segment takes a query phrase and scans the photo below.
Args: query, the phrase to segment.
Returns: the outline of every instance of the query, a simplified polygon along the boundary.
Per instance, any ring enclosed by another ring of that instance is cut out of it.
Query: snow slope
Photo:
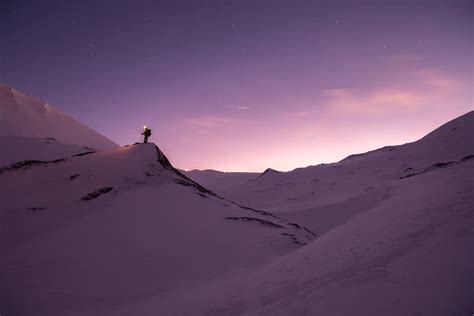
[[[158,298],[170,291],[191,286],[196,283],[232,275],[251,268],[298,248],[314,238],[313,234],[296,224],[290,223],[264,211],[247,208],[221,198],[191,180],[172,167],[161,151],[153,144],[138,144],[107,151],[85,151],[81,154],[52,161],[22,161],[0,169],[0,222],[2,226],[0,233],[0,310],[3,315],[63,315],[71,313],[87,314],[154,296]]]
[[[91,148],[77,145],[65,144],[57,141],[53,138],[32,138],[9,136],[0,136],[0,148],[3,148],[2,153],[0,156],[0,167],[6,166],[24,160],[38,160],[47,161],[54,160],[91,150]]]
[[[259,174],[258,173],[244,172],[224,172],[213,170],[191,170],[189,171],[185,171],[184,173],[191,178],[199,183],[206,183],[206,186],[216,188],[220,190],[228,188],[233,187],[242,183],[248,181],[255,179]]]
[[[320,229],[322,235],[301,248],[276,258],[265,264],[232,276],[199,283],[191,287],[170,292],[159,298],[155,297],[102,311],[107,314],[219,315],[437,315],[470,315],[474,309],[474,270],[472,263],[474,256],[474,187],[473,122],[474,116],[471,112],[441,127],[418,142],[396,147],[388,147],[365,154],[349,157],[339,163],[306,168],[283,174],[270,173],[240,187],[225,189],[251,202],[256,198],[255,204],[268,205],[286,216],[293,215]],[[300,198],[288,201],[285,194]],[[312,199],[303,195],[313,192]]]
[[[344,315],[433,315],[437,316],[454,315],[470,315],[474,309],[474,269],[472,265],[474,244],[474,199],[473,194],[474,158],[452,166],[439,169],[392,183],[392,197],[363,213],[329,231],[309,244],[257,268],[229,277],[204,283],[183,291],[170,292],[163,298],[153,298],[106,311],[111,314],[124,315],[130,314],[145,315],[164,310],[163,315],[321,315],[329,316]],[[184,297],[187,304],[179,304]]]
[[[42,101],[24,94],[12,88],[0,83],[0,136],[9,136],[35,138],[54,138],[59,141],[64,143],[90,147],[97,149],[111,149],[119,146],[112,141],[48,104]]]
[[[469,156],[474,154],[474,110],[447,123],[416,142],[398,146],[389,146],[363,154],[352,155],[337,163],[316,165],[287,172],[267,172],[251,181],[237,181],[229,179],[230,186],[215,187],[213,178],[200,177],[200,183],[228,198],[247,205],[267,209],[282,216],[302,223],[319,233],[324,233],[362,212],[372,209],[393,195],[392,184],[402,178],[449,166]]]
[[[215,193],[194,182],[173,168],[161,151],[151,143],[95,152],[90,150],[52,161],[21,161],[0,169],[0,313],[7,315],[343,315],[471,315],[474,309],[474,252],[474,111],[445,124],[415,143],[385,147],[368,153],[350,156],[338,163],[308,167],[284,173],[270,170],[260,176],[211,173],[215,185],[227,177],[239,177]],[[242,207],[231,201],[229,197],[254,208]],[[317,237],[302,225],[317,231]],[[274,210],[274,215],[260,209]]]

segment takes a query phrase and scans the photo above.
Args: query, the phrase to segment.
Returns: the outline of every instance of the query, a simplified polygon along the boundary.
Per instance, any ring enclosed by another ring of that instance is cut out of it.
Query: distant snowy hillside
[[[200,183],[206,183],[206,186],[223,189],[237,185],[242,183],[246,181],[250,181],[256,178],[260,173],[242,172],[223,172],[212,170],[192,170],[184,172],[184,173],[191,178],[196,181]]]
[[[278,215],[298,221],[320,233],[318,238],[306,245],[254,269],[183,291],[172,293],[159,300],[155,297],[139,302],[125,305],[109,312],[145,314],[161,311],[166,315],[184,314],[197,315],[317,315],[334,316],[339,315],[390,316],[409,315],[470,315],[474,309],[474,269],[472,264],[474,241],[474,111],[444,125],[417,142],[400,146],[391,146],[364,154],[351,156],[338,163],[298,169],[287,173],[266,173],[257,179],[222,189],[214,188],[225,196],[277,211]],[[186,297],[186,304],[177,306],[181,297]]]
[[[68,144],[73,144],[82,146],[86,146],[97,149],[111,149],[119,146],[112,141],[44,102],[35,98],[26,95],[14,89],[3,84],[0,84],[0,136],[28,137],[29,138],[54,138],[59,141]]]
[[[418,141],[404,145],[384,147],[367,153],[352,155],[337,163],[325,164],[296,169],[289,172],[265,172],[253,181],[236,181],[231,174],[227,174],[230,185],[214,186],[214,178],[202,175],[199,179],[201,183],[220,194],[233,200],[253,206],[268,209],[285,217],[300,221],[320,233],[327,231],[348,220],[354,215],[371,209],[391,196],[391,183],[423,173],[450,166],[474,155],[474,110],[445,124]],[[225,183],[225,179],[220,179],[220,183]]]
[[[353,315],[375,316],[424,315],[434,316],[469,315],[474,311],[474,270],[473,266],[474,216],[474,112],[470,112],[440,127],[419,141],[399,146],[390,146],[362,154],[352,155],[337,163],[300,168],[290,172],[267,171],[259,175],[250,173],[190,172],[185,174],[208,179],[214,191],[202,186],[174,168],[155,144],[138,144],[110,150],[97,151],[39,139],[21,139],[22,146],[37,147],[35,156],[48,145],[56,151],[52,160],[22,160],[0,168],[0,311],[2,315],[48,316],[151,315],[264,315],[279,316],[322,315],[326,316]]]
[[[304,228],[261,210],[247,208],[221,198],[183,175],[173,167],[158,147],[151,143],[95,152],[90,150],[52,161],[21,161],[0,169],[0,224],[0,251],[2,255],[0,262],[0,310],[3,315],[64,315],[74,312],[90,315],[96,310],[98,315],[104,315],[102,310],[154,296],[160,296],[247,270],[300,247],[315,238],[314,234]]]

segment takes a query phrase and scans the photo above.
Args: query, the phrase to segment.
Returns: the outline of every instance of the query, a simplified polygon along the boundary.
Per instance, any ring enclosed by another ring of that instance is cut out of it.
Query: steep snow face
[[[141,300],[151,296],[162,297],[167,293],[245,271],[298,248],[315,238],[310,231],[264,211],[243,207],[222,198],[191,180],[175,169],[157,147],[150,143],[102,151],[88,151],[52,161],[23,161],[0,169],[0,220],[2,227],[0,234],[0,280],[0,300],[1,312],[7,315],[47,315],[77,313],[83,314]]]
[[[91,147],[97,149],[111,149],[119,146],[112,141],[44,102],[35,98],[26,95],[18,91],[3,84],[0,84],[0,136],[9,136],[35,138],[54,138],[59,141],[65,143]]]
[[[2,167],[18,162],[26,160],[32,160],[49,161],[59,159],[92,150],[91,148],[77,145],[65,144],[57,141],[53,138],[32,138],[8,136],[0,136],[0,148],[4,149],[0,156],[0,167]]]

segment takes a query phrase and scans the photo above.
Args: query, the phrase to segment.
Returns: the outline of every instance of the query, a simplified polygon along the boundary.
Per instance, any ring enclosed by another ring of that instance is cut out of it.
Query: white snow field
[[[187,173],[212,189],[202,186],[174,168],[155,144],[140,144],[103,150],[92,150],[77,142],[45,140],[43,135],[3,138],[13,144],[0,154],[0,224],[0,312],[1,316],[20,315],[385,315],[470,315],[474,312],[474,122],[474,112],[470,112],[441,127],[417,142],[384,148],[364,154],[351,156],[338,163],[307,167],[284,173],[271,170],[263,174],[204,172],[195,171]],[[44,148],[55,148],[48,157]]]
[[[154,296],[159,298],[170,291],[229,276],[260,265],[300,247],[315,238],[310,231],[263,211],[246,208],[218,197],[174,169],[155,144],[139,144],[107,151],[90,151],[53,161],[23,161],[0,169],[1,230],[0,235],[0,308],[2,315],[66,315],[74,311],[89,316],[97,309],[97,315],[103,315],[101,308],[120,305]],[[159,308],[153,312],[161,314]]]
[[[0,83],[0,136],[8,136],[38,138],[53,138],[58,141],[64,143],[90,147],[97,149],[111,149],[119,146],[107,138],[60,111],[47,103],[18,91],[4,84]],[[9,148],[1,147],[7,150]]]

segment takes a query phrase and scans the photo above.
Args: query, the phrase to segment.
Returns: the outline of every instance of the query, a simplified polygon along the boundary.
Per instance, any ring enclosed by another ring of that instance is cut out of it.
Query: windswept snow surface
[[[50,161],[22,161],[0,168],[0,253],[0,313],[7,315],[365,315],[471,315],[474,310],[474,184],[474,111],[444,125],[417,142],[399,146],[390,146],[364,154],[350,156],[338,163],[301,168],[290,172],[268,172],[261,175],[223,174],[208,171],[211,191],[191,180],[172,167],[162,152],[152,144],[143,144],[110,150],[84,153]],[[220,187],[211,187],[224,182],[226,176],[234,179]],[[253,208],[238,206],[233,200]],[[316,231],[316,237],[303,226]],[[273,210],[273,215],[261,209]]]
[[[323,233],[343,223],[359,213],[372,209],[393,195],[392,187],[402,178],[408,178],[419,174],[449,167],[474,155],[474,110],[447,123],[416,142],[397,146],[389,146],[363,154],[352,155],[336,163],[299,168],[289,172],[265,172],[253,180],[238,181],[232,177],[232,173],[225,173],[232,185],[217,187],[213,177],[207,177],[203,173],[199,178],[200,183],[229,199],[255,207],[267,209],[284,217],[303,223],[319,233]],[[219,181],[225,183],[225,178]],[[191,178],[197,176],[189,174]]]
[[[218,190],[222,190],[233,187],[242,183],[253,180],[260,175],[258,173],[236,172],[224,172],[213,170],[192,170],[184,172],[184,173],[191,178],[199,183],[206,183],[206,186],[209,187],[218,188]]]
[[[103,309],[153,297],[160,298],[168,292],[240,273],[301,247],[315,237],[310,231],[260,210],[245,208],[217,196],[174,169],[163,154],[154,144],[138,144],[109,151],[90,152],[52,161],[23,161],[0,169],[0,222],[2,226],[0,233],[0,310],[3,315],[66,315],[73,312],[102,315]],[[154,313],[160,314],[161,306]]]
[[[111,149],[119,146],[112,141],[60,111],[49,104],[20,92],[10,87],[0,83],[0,136],[9,136],[33,138],[53,138],[63,143],[85,146],[97,149]]]
[[[57,141],[53,138],[31,138],[8,136],[0,136],[0,148],[2,148],[2,153],[0,156],[0,168],[20,161],[29,160],[49,161],[90,151],[92,150],[91,148],[77,145],[65,144]]]
[[[222,195],[250,205],[269,209],[279,215],[298,222],[316,231],[320,237],[299,249],[247,274],[224,280],[187,294],[195,299],[195,308],[204,311],[218,311],[223,314],[255,315],[470,315],[474,310],[474,189],[474,112],[470,112],[436,129],[419,141],[401,146],[390,146],[364,154],[351,156],[338,163],[298,169],[288,173],[272,173],[222,189],[213,188]],[[142,311],[152,310],[158,305],[151,299]],[[170,296],[169,301],[177,300],[177,296]]]

